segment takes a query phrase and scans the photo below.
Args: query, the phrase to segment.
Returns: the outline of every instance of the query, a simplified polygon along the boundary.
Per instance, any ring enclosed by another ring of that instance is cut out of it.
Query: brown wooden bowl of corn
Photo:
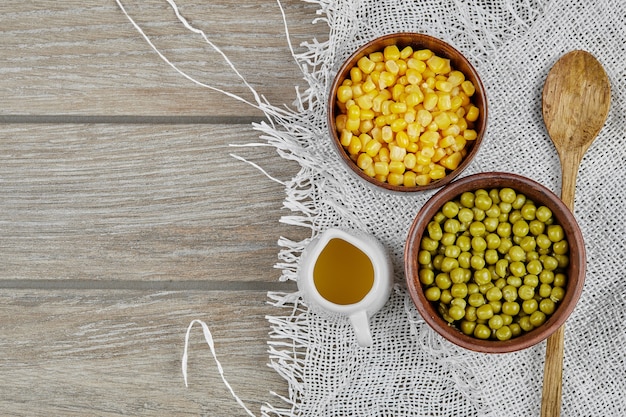
[[[331,137],[341,157],[354,173],[369,183],[390,191],[411,192],[437,188],[449,183],[467,167],[478,151],[487,126],[488,107],[486,93],[477,71],[462,54],[446,42],[427,35],[415,33],[395,33],[372,40],[355,51],[340,68],[332,85],[329,96],[328,120]]]

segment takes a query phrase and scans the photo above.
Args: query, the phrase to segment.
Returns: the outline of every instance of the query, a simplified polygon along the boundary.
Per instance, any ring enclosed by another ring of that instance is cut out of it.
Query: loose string
[[[225,378],[223,367],[217,358],[217,356],[212,335],[207,324],[200,320],[195,319],[190,324],[187,330],[185,338],[184,350],[182,358],[182,371],[186,388],[188,386],[187,371],[188,353],[189,341],[191,330],[195,324],[200,324],[203,330],[205,340],[210,349],[218,371],[223,382],[239,405],[252,417],[256,417],[245,405]]]

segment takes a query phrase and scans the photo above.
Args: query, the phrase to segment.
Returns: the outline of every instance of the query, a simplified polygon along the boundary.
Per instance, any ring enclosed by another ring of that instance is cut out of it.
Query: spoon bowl
[[[573,211],[578,169],[583,156],[605,123],[610,107],[610,84],[606,73],[595,57],[586,51],[576,50],[566,54],[558,60],[549,72],[545,82],[542,97],[542,110],[545,125],[558,153],[561,164],[562,176],[561,199],[569,209]],[[556,417],[560,416],[562,389],[562,374],[564,343],[564,325],[547,339],[542,396],[541,417]]]

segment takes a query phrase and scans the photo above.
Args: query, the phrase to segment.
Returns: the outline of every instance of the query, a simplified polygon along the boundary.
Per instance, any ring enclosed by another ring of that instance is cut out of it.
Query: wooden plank
[[[60,124],[42,125],[0,125],[0,225],[0,280],[114,280],[137,281],[169,280],[254,281],[275,282],[281,273],[273,267],[277,260],[279,236],[299,238],[303,231],[279,223],[280,216],[287,214],[282,207],[284,187],[268,178],[257,169],[232,157],[232,152],[264,167],[273,177],[287,181],[300,169],[296,164],[279,157],[273,147],[233,148],[228,145],[259,141],[257,132],[248,125],[90,125]]]
[[[266,342],[269,327],[265,314],[277,313],[268,304],[265,292],[173,292],[151,293],[124,291],[54,291],[26,290],[0,293],[0,407],[3,415],[20,416],[78,416],[181,415],[236,416],[248,415],[236,403],[221,380],[199,326],[192,331],[188,366],[189,388],[185,387],[180,369],[186,328],[193,319],[201,319],[209,324],[213,335],[217,354],[229,383],[251,411],[258,415],[261,405],[267,403],[282,405],[269,391],[286,395],[287,383],[267,365],[269,361]]]
[[[106,2],[85,2],[81,0],[70,0],[61,2],[8,0],[0,3],[0,93],[3,103],[0,115],[156,115],[160,116],[199,115],[221,116],[262,115],[256,109],[199,86],[186,79],[166,64],[140,35],[113,0]],[[195,0],[177,0],[181,13],[225,53],[249,83],[275,105],[291,104],[296,97],[295,86],[305,87],[301,72],[290,53],[279,6],[276,2],[263,0],[217,0],[209,3]],[[123,5],[159,49],[182,70],[199,81],[228,91],[251,100],[250,92],[216,52],[200,36],[189,31],[180,23],[169,5],[163,0],[124,0]],[[283,0],[292,44],[302,52],[301,42],[327,36],[328,27],[322,23],[314,25],[316,6],[297,0]]]

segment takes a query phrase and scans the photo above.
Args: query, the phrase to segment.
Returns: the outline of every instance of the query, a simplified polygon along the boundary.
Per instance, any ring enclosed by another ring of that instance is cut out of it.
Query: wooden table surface
[[[282,207],[285,189],[250,165],[233,158],[233,152],[264,167],[271,176],[287,181],[300,169],[295,163],[281,159],[272,147],[235,148],[228,145],[260,142],[250,123],[264,119],[256,109],[188,81],[164,62],[134,28],[114,0],[88,1],[8,0],[0,3],[0,411],[6,416],[245,415],[222,382],[199,327],[191,334],[188,389],[183,382],[181,363],[186,327],[195,318],[209,323],[226,377],[243,402],[257,415],[263,403],[282,405],[269,391],[287,395],[288,385],[268,364],[267,341],[270,328],[265,316],[278,313],[268,302],[267,290],[294,290],[294,284],[279,282],[278,257],[280,236],[298,240],[306,236],[306,230],[278,222],[288,211]],[[275,105],[291,104],[296,97],[295,85],[307,88],[290,53],[279,8],[273,0],[177,0],[181,12],[225,52],[249,83]],[[184,28],[165,0],[123,0],[126,9],[169,60],[196,79],[250,99],[251,95],[219,56],[200,37]],[[298,0],[282,0],[293,45],[329,35],[324,22],[313,24],[317,6]]]

